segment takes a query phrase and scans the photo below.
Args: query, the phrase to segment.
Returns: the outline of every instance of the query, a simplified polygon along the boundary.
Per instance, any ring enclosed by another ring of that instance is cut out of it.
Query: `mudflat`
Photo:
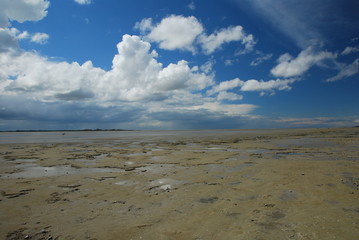
[[[359,128],[343,128],[339,129],[287,129],[248,131],[215,131],[205,134],[154,134],[149,137],[127,135],[123,137],[103,137],[80,141],[60,141],[68,135],[59,133],[56,141],[38,142],[33,137],[29,143],[0,143],[0,239],[187,239],[327,239],[358,239],[359,233]]]

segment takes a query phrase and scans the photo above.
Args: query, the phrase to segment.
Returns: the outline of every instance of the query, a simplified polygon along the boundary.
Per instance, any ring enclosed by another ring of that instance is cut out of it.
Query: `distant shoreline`
[[[97,132],[116,131],[138,131],[140,130],[126,129],[76,129],[74,130],[0,130],[0,133],[4,132],[4,133],[8,132],[12,133],[23,132]],[[359,128],[359,125],[350,127],[313,127],[314,128],[313,129],[317,128],[319,129],[323,128],[324,129],[331,128],[335,129],[336,128]],[[208,130],[240,130],[238,129],[187,129],[184,131]],[[308,129],[313,128],[311,127],[303,127],[298,128],[273,128],[274,129]],[[257,129],[255,129],[255,130],[265,130],[261,128]],[[242,129],[243,130],[254,130],[254,129]],[[176,130],[168,130],[171,131],[178,131]],[[269,129],[273,129],[271,128],[269,128]]]
[[[89,132],[96,131],[94,132],[103,131],[133,131],[135,130],[118,129],[79,129],[75,130],[0,130],[0,132]]]

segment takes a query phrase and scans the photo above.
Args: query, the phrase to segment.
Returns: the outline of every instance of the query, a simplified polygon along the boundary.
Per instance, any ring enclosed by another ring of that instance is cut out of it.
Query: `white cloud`
[[[49,39],[49,35],[45,33],[36,33],[32,35],[31,38],[31,42],[40,43],[38,44],[43,44],[47,43],[48,39]]]
[[[0,37],[1,49],[10,48],[14,50],[19,50],[17,41],[19,40],[23,40],[30,39],[31,42],[34,42],[40,44],[44,44],[48,41],[49,35],[45,33],[38,33],[32,34],[26,31],[20,32],[18,29],[14,28],[0,28]]]
[[[185,50],[194,51],[193,43],[199,34],[203,33],[203,27],[201,23],[193,16],[187,17],[172,15],[163,19],[159,24],[152,28],[152,30],[147,36],[151,41],[158,42],[160,48],[168,50],[173,50],[178,49]],[[145,28],[146,21],[139,25],[141,29]]]
[[[342,51],[341,55],[348,55],[354,53],[359,52],[359,47],[351,47],[349,46],[347,47]]]
[[[235,93],[223,91],[219,93],[217,97],[218,100],[221,101],[225,100],[234,101],[242,100],[243,98],[243,96]]]
[[[49,6],[49,2],[45,0],[0,0],[0,27],[6,27],[10,26],[10,21],[16,21],[21,23],[27,21],[37,21],[43,19],[47,14],[47,9]]]
[[[186,6],[191,10],[195,10],[196,8],[195,4],[193,3],[195,2],[192,2]]]
[[[30,35],[27,31],[23,31],[23,32],[20,33],[20,31],[17,35],[17,39],[21,40],[22,39],[26,39],[30,37]]]
[[[249,52],[253,51],[254,47],[254,46],[256,43],[255,39],[254,41],[254,36],[251,34],[249,34],[244,37],[241,42],[246,47],[243,49],[237,49],[235,53],[236,57],[237,56],[249,53]]]
[[[318,10],[314,5],[318,5],[313,3],[309,4],[304,4],[300,1],[290,1],[281,0],[277,1],[271,0],[242,0],[244,1],[237,0],[237,2],[247,8],[250,7],[254,9],[258,14],[262,16],[265,21],[272,24],[276,28],[280,30],[294,41],[301,47],[307,47],[310,40],[320,38],[318,31],[314,28],[313,24],[309,24],[314,21],[317,14],[314,12]]]
[[[16,33],[17,35],[17,33],[16,29],[0,28],[0,53],[10,51],[17,51],[19,48]]]
[[[86,5],[91,4],[92,1],[90,0],[74,0],[75,2],[82,5]]]
[[[224,104],[225,101],[240,101],[244,96],[230,91],[242,84],[242,80],[236,79],[215,85],[213,79],[215,74],[211,71],[213,60],[201,67],[189,65],[188,61],[182,60],[165,66],[157,60],[158,53],[151,49],[151,44],[137,36],[124,35],[121,42],[117,44],[118,52],[114,57],[111,70],[107,71],[93,66],[91,60],[81,64],[74,62],[53,62],[35,52],[20,51],[16,52],[8,51],[0,53],[0,93],[1,99],[8,101],[16,99],[13,108],[8,104],[0,104],[4,115],[11,117],[27,116],[26,103],[37,110],[30,114],[35,119],[48,119],[44,113],[53,107],[56,111],[65,112],[72,108],[76,109],[77,118],[83,118],[87,121],[119,121],[122,127],[135,128],[151,121],[158,128],[158,124],[178,129],[177,123],[184,127],[192,127],[196,124],[197,128],[211,127],[210,123],[218,125],[222,120],[231,119],[232,123],[241,124],[241,119],[255,117],[251,113],[258,106],[249,104]],[[85,117],[87,110],[102,115],[100,120],[93,117]],[[57,115],[50,118],[75,120],[74,116],[66,115],[62,116]],[[205,89],[212,87],[216,92],[212,96],[201,93]],[[14,31],[13,35],[22,33]],[[203,125],[203,121],[210,125]],[[9,35],[9,31],[5,32]]]
[[[20,54],[15,54],[9,53],[0,55],[0,65],[3,66],[0,72],[0,81],[2,81],[1,94],[16,94],[20,93],[30,95],[41,101],[55,101],[59,99],[64,100],[79,99],[82,97],[85,99],[92,98],[99,103],[111,102],[116,100],[129,101],[140,101],[145,99],[168,98],[176,91],[183,91],[200,90],[213,84],[213,75],[198,71],[198,67],[195,66],[190,68],[187,62],[182,60],[177,63],[172,63],[165,67],[156,60],[157,54],[155,51],[150,51],[151,45],[136,36],[124,35],[122,40],[117,46],[119,53],[114,57],[111,71],[105,71],[99,68],[95,68],[90,61],[83,64],[62,62],[53,62],[32,52],[24,52]]]
[[[232,80],[224,81],[220,82],[219,84],[215,86],[210,90],[207,91],[207,94],[212,95],[212,94],[220,92],[234,89],[238,87],[241,87],[244,83],[243,81],[238,78],[236,78]]]
[[[230,59],[226,59],[224,62],[224,65],[227,66],[232,66],[234,64],[234,60]]]
[[[358,23],[358,18],[354,9],[358,9],[358,5],[357,1],[330,0],[331,1],[315,0],[234,0],[244,11],[256,14],[256,17],[260,17],[263,22],[263,28],[267,28],[266,24],[270,24],[270,26],[279,30],[294,42],[298,46],[303,49],[316,42],[329,42],[334,43],[343,39],[344,32],[348,30],[357,29]]]
[[[325,51],[315,52],[312,47],[309,47],[304,50],[300,52],[298,56],[294,58],[287,53],[282,55],[278,60],[278,65],[274,67],[271,71],[272,74],[277,77],[290,77],[303,75],[307,71],[313,66],[319,64],[325,60],[334,60],[336,57],[336,55],[330,52]]]
[[[235,41],[239,41],[245,48],[237,51],[237,55],[246,53],[252,51],[254,46],[256,43],[252,34],[246,34],[244,31],[242,26],[229,26],[231,27],[221,29],[209,35],[205,34],[205,30],[202,24],[196,17],[192,16],[187,17],[175,15],[172,15],[161,20],[161,22],[156,25],[154,25],[151,18],[144,19],[136,23],[134,28],[139,30],[148,40],[159,43],[160,48],[168,50],[175,50],[177,49],[189,51],[196,53],[196,48],[201,47],[204,53],[208,55],[221,48],[223,44]]]
[[[328,82],[332,82],[340,80],[344,78],[352,76],[357,74],[358,72],[359,74],[359,58],[356,58],[352,64],[342,66],[342,68],[339,73],[335,76],[327,79],[326,81]]]
[[[252,79],[252,80],[245,81],[241,88],[241,91],[261,91],[263,92],[268,91],[272,93],[273,93],[274,90],[291,90],[291,88],[290,84],[294,83],[297,80],[293,79],[283,79],[285,80],[280,79],[267,81],[260,81]]]
[[[221,104],[217,102],[207,102],[203,104],[195,106],[188,107],[187,109],[194,110],[206,110],[210,112],[219,112],[226,115],[231,116],[243,116],[247,115],[258,107],[258,106],[251,104]]]
[[[203,72],[208,73],[212,72],[213,70],[212,71],[214,64],[215,66],[216,61],[213,59],[210,60],[203,64],[200,68]]]
[[[253,60],[250,64],[252,66],[257,66],[264,62],[265,61],[269,60],[273,55],[271,54],[260,54],[262,55]]]
[[[255,43],[255,42],[252,35],[248,35],[243,31],[243,27],[241,26],[232,26],[225,29],[222,29],[208,36],[204,34],[200,36],[199,40],[203,49],[206,54],[210,54],[214,52],[222,46],[223,44],[228,43],[234,41],[241,41],[244,46],[245,44],[245,49],[250,51],[253,47]]]
[[[237,78],[228,81],[224,81],[214,86],[209,90],[207,92],[208,95],[213,95],[218,93],[218,100],[227,98],[229,100],[240,100],[243,98],[241,95],[237,95],[237,99],[231,92],[227,92],[230,90],[232,91],[238,88],[237,91],[243,91],[241,92],[252,91],[257,91],[261,92],[261,95],[268,93],[272,95],[274,94],[276,90],[282,91],[283,90],[291,90],[290,84],[293,84],[297,79],[281,79],[266,81],[260,81],[253,79],[245,81],[240,80],[239,78]]]
[[[326,127],[351,127],[355,125],[358,120],[352,117],[340,118],[342,117],[314,117],[310,118],[280,118],[274,121],[283,124],[289,124],[289,126],[293,126],[300,127],[298,126],[306,127],[311,126],[311,127],[315,126]]]
[[[141,34],[145,34],[146,33],[152,29],[153,29],[153,27],[152,18],[145,18],[147,19],[142,19],[141,21],[136,23],[134,28],[140,30]]]

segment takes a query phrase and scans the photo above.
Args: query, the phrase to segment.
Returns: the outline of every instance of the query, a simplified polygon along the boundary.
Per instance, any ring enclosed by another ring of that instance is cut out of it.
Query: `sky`
[[[335,127],[351,127],[359,124],[359,1],[353,0],[123,0],[0,0],[0,130],[97,129],[238,129],[261,128]]]

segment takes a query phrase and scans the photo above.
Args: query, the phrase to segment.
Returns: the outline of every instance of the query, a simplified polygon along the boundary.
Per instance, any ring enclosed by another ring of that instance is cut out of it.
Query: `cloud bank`
[[[124,34],[117,45],[117,52],[113,57],[111,69],[107,70],[94,66],[91,60],[82,63],[51,60],[34,51],[25,51],[19,47],[19,41],[28,41],[40,44],[46,44],[50,37],[47,33],[21,31],[11,27],[11,22],[38,21],[46,16],[49,2],[44,0],[27,0],[11,1],[0,0],[1,7],[0,18],[0,127],[32,128],[39,125],[49,129],[59,128],[56,124],[64,124],[65,128],[91,128],[100,122],[111,128],[208,128],[214,127],[231,128],[250,127],[255,121],[264,118],[254,113],[260,106],[247,103],[244,94],[248,92],[257,92],[261,95],[272,95],[279,91],[288,91],[292,89],[292,85],[313,66],[322,66],[325,61],[335,61],[337,54],[326,51],[319,51],[310,46],[301,51],[296,58],[286,53],[278,58],[277,65],[272,68],[271,73],[275,78],[267,81],[254,79],[244,80],[237,78],[231,80],[217,79],[214,69],[215,61],[208,56],[219,51],[228,44],[238,44],[241,48],[236,55],[252,52],[256,43],[254,36],[245,32],[242,26],[228,26],[208,34],[203,24],[194,16],[169,15],[156,23],[150,18],[144,19],[135,25],[140,35]],[[208,61],[201,65],[191,63],[183,59],[165,64],[160,61],[156,48],[171,51],[178,50],[205,55]],[[340,67],[339,73],[326,81],[335,81],[358,73],[358,58],[351,64],[347,65],[335,63]],[[256,66],[272,57],[271,53],[261,56],[251,63]],[[341,55],[348,55],[356,51],[355,47],[343,51]],[[74,0],[79,4],[90,4],[88,0]]]

